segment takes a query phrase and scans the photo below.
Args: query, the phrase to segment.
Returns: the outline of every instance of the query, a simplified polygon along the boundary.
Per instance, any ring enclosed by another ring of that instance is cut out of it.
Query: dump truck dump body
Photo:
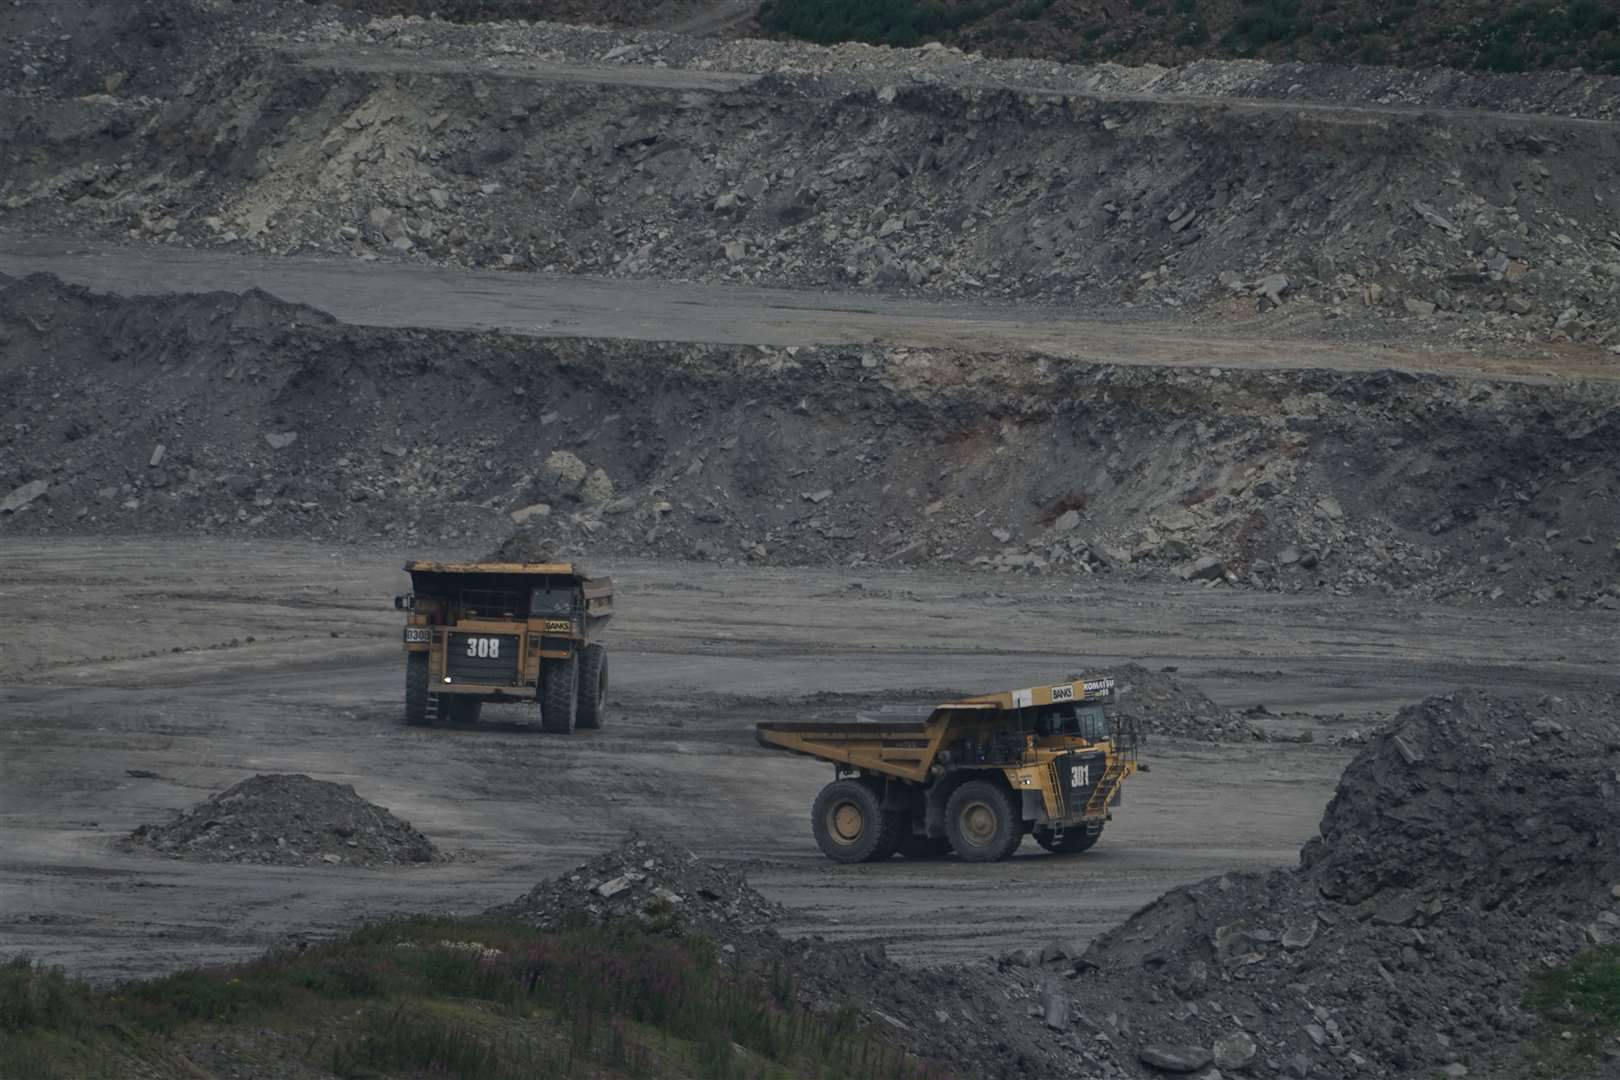
[[[997,814],[1015,813],[1020,837],[1028,831],[1047,849],[1083,850],[1092,844],[1121,798],[1123,784],[1137,770],[1135,729],[1119,730],[1112,708],[1116,693],[1113,679],[1085,679],[986,695],[940,705],[925,719],[840,722],[766,722],[755,726],[759,744],[833,763],[842,795],[830,798],[835,807],[824,820],[813,812],[813,826],[823,850],[842,862],[887,857],[890,843],[925,851],[946,840],[965,858],[988,858],[991,853],[958,844],[964,823],[952,820],[951,799],[967,784],[981,797],[981,825],[997,833],[993,849],[1003,857],[1017,846]],[[866,853],[871,834],[861,832],[863,821],[879,811],[890,820],[869,822],[899,834],[898,842],[885,835]],[[839,828],[864,840],[840,845]],[[850,784],[864,787],[877,801],[863,808],[865,797]]]

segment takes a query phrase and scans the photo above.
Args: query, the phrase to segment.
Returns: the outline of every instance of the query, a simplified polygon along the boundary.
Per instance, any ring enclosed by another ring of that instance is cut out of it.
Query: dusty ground
[[[798,912],[789,930],[890,940],[890,953],[911,962],[975,957],[1060,936],[1087,939],[1170,887],[1231,868],[1288,865],[1311,833],[1348,753],[1323,745],[1155,745],[1105,842],[1081,860],[1048,860],[1032,846],[1007,866],[970,867],[948,862],[834,868],[817,855],[805,811],[824,774],[818,765],[756,750],[748,725],[805,708],[847,714],[865,695],[918,698],[1032,681],[1126,658],[1176,667],[1223,703],[1318,713],[1323,736],[1384,717],[1424,693],[1465,683],[1530,691],[1616,688],[1614,616],[1543,609],[1480,613],[1386,601],[1027,581],[948,573],[749,569],[631,561],[606,567],[621,582],[623,616],[612,632],[617,710],[602,734],[543,737],[514,709],[475,730],[405,729],[397,717],[400,676],[389,597],[404,586],[395,551],[164,540],[0,542],[7,629],[0,638],[0,831],[0,955],[23,951],[102,980],[245,954],[393,911],[478,911],[609,845],[628,828],[664,829],[705,853],[747,860],[754,883]],[[399,871],[201,866],[115,850],[115,838],[253,773],[278,771],[340,781],[413,823],[457,861]]]

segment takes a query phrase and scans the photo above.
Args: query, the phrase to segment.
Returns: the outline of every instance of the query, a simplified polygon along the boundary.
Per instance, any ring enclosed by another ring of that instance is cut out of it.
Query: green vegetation
[[[1620,1037],[1620,946],[1603,946],[1583,952],[1567,965],[1534,977],[1522,1003],[1541,1017],[1546,1028],[1529,1053],[1534,1076],[1564,1080],[1593,1072],[1600,1063],[1604,1041]]]
[[[1300,16],[1300,0],[1263,0],[1240,11],[1221,39],[1223,46],[1241,55],[1251,54],[1272,43],[1288,42],[1309,32],[1311,25]]]
[[[1620,75],[1620,13],[1612,6],[1593,0],[1574,0],[1567,4],[1538,0],[1517,5],[1483,21],[1469,39],[1482,69],[1503,72],[1521,72],[1540,68],[1574,66],[1578,64],[1600,72]]]
[[[927,40],[956,41],[1000,55],[1038,55],[1071,61],[1113,56],[1126,62],[1234,56],[1420,66],[1431,64],[1504,73],[1580,66],[1595,73],[1620,74],[1620,8],[1611,0],[1472,0],[1445,22],[1423,15],[1419,0],[1242,0],[1235,10],[1217,11],[1194,0],[1130,0],[1131,16],[1096,24],[1083,16],[1087,9],[1043,0],[765,0],[761,20],[768,31],[824,43],[853,41],[909,47]]]
[[[535,1076],[759,1078],[812,1078],[854,1075],[915,1080],[941,1075],[858,1027],[855,1014],[817,1015],[797,1005],[793,980],[781,969],[754,980],[729,972],[707,939],[670,940],[635,930],[546,932],[507,923],[424,919],[377,924],[336,942],[228,968],[187,972],[103,991],[20,959],[0,968],[0,1077],[36,1080],[128,1075],[137,1069],[182,1072],[188,1040],[230,1030],[237,1039],[280,1055],[293,1045],[312,1063],[346,1077],[437,1074],[462,1080],[516,1080]]]

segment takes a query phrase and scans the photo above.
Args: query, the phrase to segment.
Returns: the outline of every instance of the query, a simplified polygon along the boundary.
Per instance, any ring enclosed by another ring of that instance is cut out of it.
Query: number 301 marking
[[[469,638],[467,642],[467,651],[466,655],[470,658],[499,658],[500,642],[499,638]]]
[[[1089,781],[1090,765],[1071,767],[1071,788],[1082,788],[1089,787]]]

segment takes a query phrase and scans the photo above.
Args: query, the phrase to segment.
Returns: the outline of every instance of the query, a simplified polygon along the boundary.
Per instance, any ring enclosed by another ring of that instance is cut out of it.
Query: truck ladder
[[[1123,756],[1114,758],[1088,800],[1084,812],[1085,817],[1090,818],[1104,814],[1110,800],[1122,781],[1128,767],[1128,761]]]

